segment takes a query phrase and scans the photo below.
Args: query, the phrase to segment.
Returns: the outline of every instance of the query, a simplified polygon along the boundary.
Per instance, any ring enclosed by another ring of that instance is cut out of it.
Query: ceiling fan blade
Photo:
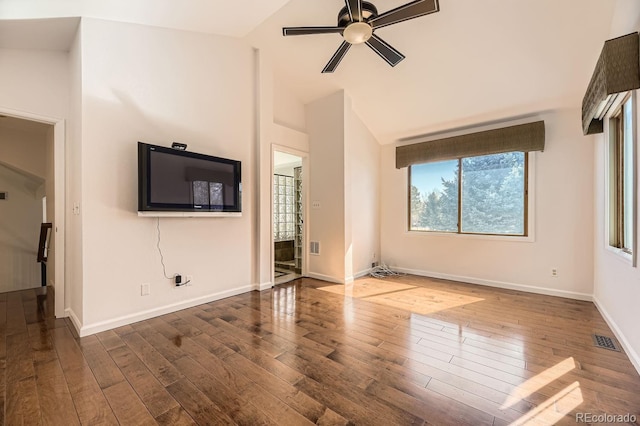
[[[366,44],[380,56],[390,65],[393,67],[395,66],[405,58],[405,56],[374,34],[366,43]]]
[[[394,24],[419,17],[434,13],[439,11],[439,0],[416,0],[386,12],[371,20],[369,22],[374,29]]]
[[[341,45],[327,64],[321,73],[331,73],[335,71],[335,70],[350,48],[351,44],[345,41]]]
[[[309,35],[319,34],[340,33],[344,31],[345,27],[283,27],[283,36]]]
[[[350,16],[352,22],[360,22],[363,20],[362,7],[362,0],[345,0],[346,6]]]

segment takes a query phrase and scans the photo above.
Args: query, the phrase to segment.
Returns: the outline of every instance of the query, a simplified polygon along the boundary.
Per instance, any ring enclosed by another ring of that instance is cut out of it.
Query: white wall
[[[0,107],[29,112],[35,114],[51,117],[63,118],[67,117],[68,105],[68,85],[67,54],[64,52],[0,49]]]
[[[297,167],[301,167],[302,165],[302,161],[300,161],[296,163],[292,163],[277,165],[274,166],[274,174],[282,175],[287,176],[294,177],[295,175],[295,168]]]
[[[355,277],[366,274],[370,269],[374,254],[378,257],[380,248],[379,229],[379,181],[380,147],[378,142],[353,110],[350,98],[344,91],[340,91],[306,105],[306,119],[310,150],[310,204],[320,202],[320,208],[311,207],[309,215],[310,241],[320,241],[320,256],[309,255],[309,272],[310,276],[335,282],[344,283],[352,282]]]
[[[380,254],[380,178],[380,146],[378,142],[351,107],[346,112],[346,136],[345,141],[346,169],[350,198],[345,204],[349,207],[345,214],[350,215],[351,229],[351,249],[352,273],[354,277],[362,276],[369,272],[372,264]]]
[[[45,152],[46,148],[46,135],[41,132],[33,132],[24,130],[0,128],[0,162],[6,164],[44,179],[47,172],[47,165]]]
[[[40,266],[37,262],[38,245],[42,215],[42,197],[44,180],[0,164],[0,191],[8,192],[8,200],[0,200],[0,263],[0,292],[12,291],[33,288],[40,286]]]
[[[310,180],[309,189],[310,202],[320,202],[320,208],[311,208],[309,212],[309,241],[320,241],[320,255],[310,255],[308,261],[310,276],[337,282],[344,282],[345,276],[345,151],[344,146],[345,130],[345,96],[343,90],[310,103],[306,105],[306,119],[310,150],[309,173]]]
[[[607,249],[608,241],[605,236],[605,210],[608,204],[605,198],[605,154],[606,146],[603,134],[592,137],[585,137],[584,143],[591,144],[595,152],[595,228],[594,251],[594,299],[599,309],[615,332],[638,371],[640,372],[640,336],[638,308],[637,303],[640,299],[640,272],[637,267],[633,267],[617,254]],[[609,39],[640,30],[640,3],[630,0],[619,0],[616,4],[616,8]],[[636,112],[640,105],[636,102]],[[636,209],[637,216],[640,204]],[[638,120],[640,120],[640,112],[638,112]],[[636,133],[636,147],[638,138]],[[636,237],[640,238],[640,231]]]
[[[82,196],[81,212],[83,228],[83,333],[88,333],[184,306],[251,289],[252,273],[251,240],[254,165],[251,160],[255,142],[254,51],[241,41],[229,38],[89,19],[82,22]],[[137,141],[166,145],[174,141],[188,143],[188,150],[242,161],[243,213],[242,218],[161,218],[162,248],[168,276],[178,273],[193,276],[193,285],[177,288],[164,276],[157,247],[157,219],[137,217]],[[151,295],[143,297],[140,293],[141,283],[151,283]]]
[[[273,81],[273,120],[275,124],[279,125],[302,132],[306,132],[306,121],[304,105],[281,80],[277,79]]]
[[[534,241],[520,241],[503,237],[476,237],[472,236],[407,232],[407,169],[395,169],[395,145],[384,146],[382,152],[381,241],[383,262],[412,273],[503,287],[509,287],[589,300],[593,291],[592,254],[593,222],[592,206],[593,148],[583,139],[580,127],[580,111],[575,109],[545,113],[529,121],[544,119],[546,128],[546,145],[543,153],[535,153],[534,180],[530,182],[529,195],[535,206],[533,221]],[[558,278],[551,277],[551,268],[558,268]]]
[[[82,219],[80,215],[74,214],[74,204],[82,205],[82,190],[83,168],[81,163],[82,141],[82,39],[83,24],[81,21],[69,53],[67,66],[69,78],[69,117],[67,129],[65,158],[66,162],[65,203],[65,226],[67,234],[65,252],[65,307],[75,325],[79,330],[83,321],[83,258]]]

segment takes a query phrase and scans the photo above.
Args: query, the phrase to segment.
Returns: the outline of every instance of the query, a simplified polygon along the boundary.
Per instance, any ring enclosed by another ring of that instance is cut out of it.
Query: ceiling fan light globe
[[[348,25],[345,29],[343,35],[344,39],[351,44],[360,44],[364,43],[370,39],[372,35],[373,31],[372,27],[368,23],[362,22],[355,22]]]

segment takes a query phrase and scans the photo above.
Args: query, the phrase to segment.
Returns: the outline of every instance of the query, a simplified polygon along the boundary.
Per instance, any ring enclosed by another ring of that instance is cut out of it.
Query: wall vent
[[[320,255],[320,244],[319,242],[311,241],[310,244],[310,254],[315,255]]]
[[[4,192],[0,191],[0,200],[7,200],[8,198],[8,192]]]
[[[620,349],[617,344],[615,340],[609,337],[595,334],[593,334],[592,337],[595,346],[601,348],[620,352]]]

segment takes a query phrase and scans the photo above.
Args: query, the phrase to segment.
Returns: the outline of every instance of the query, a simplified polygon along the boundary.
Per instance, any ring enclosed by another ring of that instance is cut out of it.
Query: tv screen
[[[139,190],[138,211],[143,212],[161,211],[166,212],[241,212],[241,162],[237,161],[138,142]]]

